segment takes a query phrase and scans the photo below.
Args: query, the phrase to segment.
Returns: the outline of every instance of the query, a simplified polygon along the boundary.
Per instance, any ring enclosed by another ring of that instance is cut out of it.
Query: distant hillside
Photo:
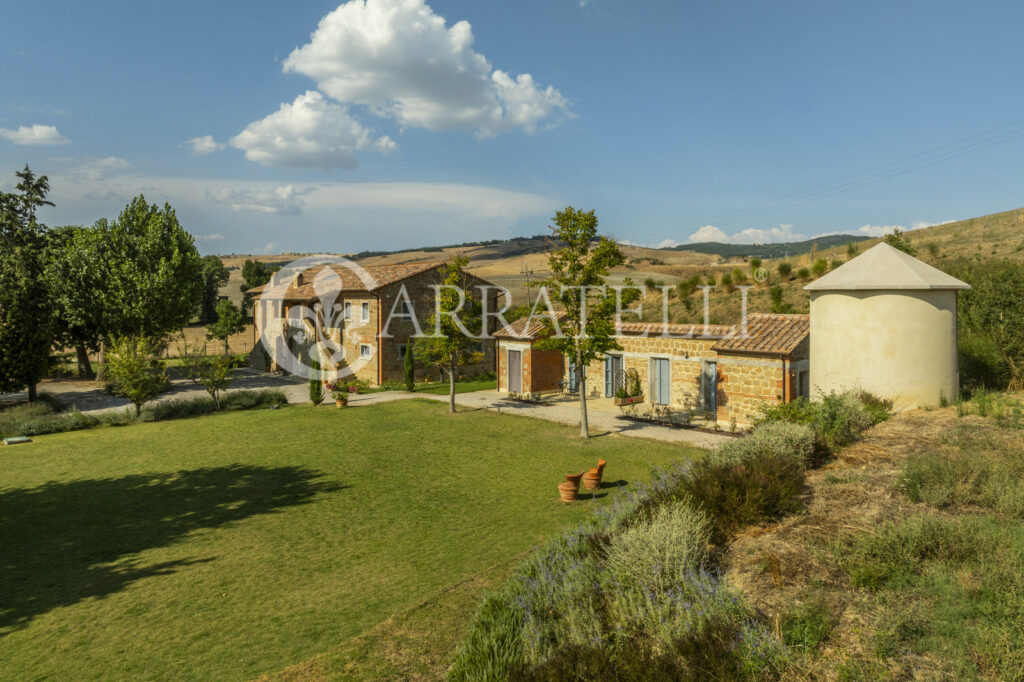
[[[797,242],[759,244],[730,244],[715,242],[707,242],[678,245],[664,250],[685,251],[719,255],[726,258],[753,256],[764,258],[783,258],[810,252],[815,247],[820,250],[840,246],[855,242],[862,241],[866,238],[845,234],[824,236]]]

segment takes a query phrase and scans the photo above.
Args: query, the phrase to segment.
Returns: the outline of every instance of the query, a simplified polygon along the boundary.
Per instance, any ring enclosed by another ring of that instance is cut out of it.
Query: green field
[[[159,678],[246,679],[304,664],[330,674],[377,675],[391,636],[416,641],[419,650],[434,652],[432,671],[414,659],[387,664],[437,674],[477,601],[465,587],[497,580],[532,547],[620,492],[609,481],[627,488],[648,478],[648,468],[697,454],[679,446],[607,435],[580,442],[575,428],[517,416],[470,410],[450,417],[442,403],[414,400],[345,409],[306,406],[235,413],[37,437],[33,444],[0,448],[0,656],[4,662],[0,677],[78,679]],[[593,466],[598,458],[607,458],[606,486],[594,501],[562,506],[555,487],[564,472]]]

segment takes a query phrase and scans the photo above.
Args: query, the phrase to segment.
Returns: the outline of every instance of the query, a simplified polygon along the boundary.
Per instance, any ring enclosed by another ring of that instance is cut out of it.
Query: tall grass
[[[965,428],[944,449],[917,454],[909,458],[901,475],[900,484],[912,501],[925,503],[938,508],[948,508],[954,506],[979,506],[1018,518],[1024,518],[1024,448],[1019,441],[1012,438],[986,438],[983,434]]]

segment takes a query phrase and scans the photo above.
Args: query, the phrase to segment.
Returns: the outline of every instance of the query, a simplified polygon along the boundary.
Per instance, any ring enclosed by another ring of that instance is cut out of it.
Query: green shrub
[[[877,424],[885,421],[892,416],[893,412],[894,402],[892,399],[883,399],[867,391],[861,390],[856,393],[856,397],[864,410],[871,419],[872,424]]]
[[[160,421],[193,417],[215,412],[216,408],[211,398],[204,396],[199,397],[181,398],[159,402],[143,408],[142,421]],[[266,390],[249,390],[228,392],[221,397],[220,404],[221,410],[239,410],[252,409],[272,405],[282,405],[288,403],[285,393],[278,389],[268,389]]]
[[[606,550],[606,563],[611,576],[622,584],[631,584],[663,589],[679,581],[682,574],[693,572],[700,568],[706,560],[710,529],[710,524],[705,514],[684,503],[677,502],[660,507],[649,521],[637,523],[613,537]]]
[[[909,458],[901,475],[901,486],[912,501],[925,503],[938,508],[973,505],[989,508],[1019,518],[1024,518],[1024,454],[1011,448],[1000,448],[997,443],[985,448],[985,443],[966,442],[945,451],[924,453]]]
[[[817,649],[828,640],[834,627],[834,617],[832,611],[823,600],[814,600],[800,606],[781,617],[780,628],[783,642],[788,646],[806,651],[813,651]]]
[[[814,460],[815,435],[812,429],[805,424],[779,421],[763,423],[757,426],[745,437],[729,441],[718,447],[709,454],[705,461],[712,464],[733,464],[748,461],[758,454],[771,455],[791,459],[801,467],[812,464]]]
[[[320,405],[324,399],[323,387],[321,381],[318,379],[311,379],[309,383],[309,396],[311,403],[315,406]]]
[[[257,408],[273,405],[288,405],[288,400],[284,391],[279,389],[265,389],[263,390],[241,390],[228,393],[221,399],[221,407],[225,410],[241,410]]]
[[[197,416],[214,412],[216,408],[211,398],[205,396],[192,398],[178,398],[159,402],[146,406],[142,411],[141,420],[146,422],[185,418]]]
[[[889,417],[892,402],[882,400],[864,391],[856,395],[849,393],[831,393],[822,397],[820,401],[812,402],[802,397],[788,403],[762,404],[759,417],[755,421],[755,426],[780,421],[810,426],[815,435],[815,459],[819,461],[860,437],[865,430],[874,424]]]
[[[737,596],[721,586],[717,577],[701,568],[706,530],[702,516],[673,500],[686,473],[685,466],[665,472],[655,472],[650,483],[612,501],[582,525],[557,538],[525,560],[505,588],[482,603],[457,649],[449,680],[662,679],[768,679],[777,676],[785,656],[784,649]],[[663,569],[660,560],[672,565],[672,570]]]
[[[959,563],[974,561],[985,556],[995,548],[991,535],[983,531],[985,520],[977,517],[964,516],[947,518],[931,515],[919,515],[883,527],[873,534],[859,540],[843,558],[854,586],[872,589],[907,585],[927,562],[948,561]]]
[[[799,510],[802,505],[801,494],[804,484],[804,469],[802,461],[791,454],[782,455],[756,451],[745,460],[730,462],[726,458],[712,457],[695,465],[692,477],[685,480],[682,486],[682,495],[713,519],[712,539],[717,545],[723,543],[738,530],[749,525],[774,519]]]

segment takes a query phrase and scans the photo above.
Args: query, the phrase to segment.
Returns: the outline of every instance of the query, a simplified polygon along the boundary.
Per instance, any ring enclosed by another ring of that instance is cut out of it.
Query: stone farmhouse
[[[287,369],[281,359],[285,355],[310,359],[318,335],[329,338],[341,351],[330,369],[343,370],[347,367],[354,377],[376,386],[388,381],[402,382],[404,357],[417,326],[425,333],[431,333],[429,319],[435,308],[434,285],[442,284],[441,262],[361,267],[355,270],[336,265],[311,267],[297,274],[286,287],[269,284],[245,292],[254,297],[254,347],[261,337],[270,340],[273,347],[264,369],[271,370]],[[494,340],[479,341],[483,359],[479,364],[463,366],[462,372],[470,376],[495,369]],[[417,379],[439,378],[436,369],[417,366]],[[488,288],[488,310],[498,310],[498,288]],[[467,273],[467,288],[494,285]],[[279,335],[267,324],[280,324],[285,328]]]
[[[586,387],[589,398],[613,398],[629,370],[637,371],[646,404],[708,415],[714,420],[749,425],[763,402],[788,402],[800,396],[809,396],[809,315],[750,314],[745,329],[740,325],[689,325],[638,323],[621,323],[616,339],[622,350],[611,352],[587,368]],[[579,387],[574,366],[558,351],[542,350],[534,346],[545,330],[539,319],[520,319],[497,332],[498,391],[517,393],[577,392]]]

